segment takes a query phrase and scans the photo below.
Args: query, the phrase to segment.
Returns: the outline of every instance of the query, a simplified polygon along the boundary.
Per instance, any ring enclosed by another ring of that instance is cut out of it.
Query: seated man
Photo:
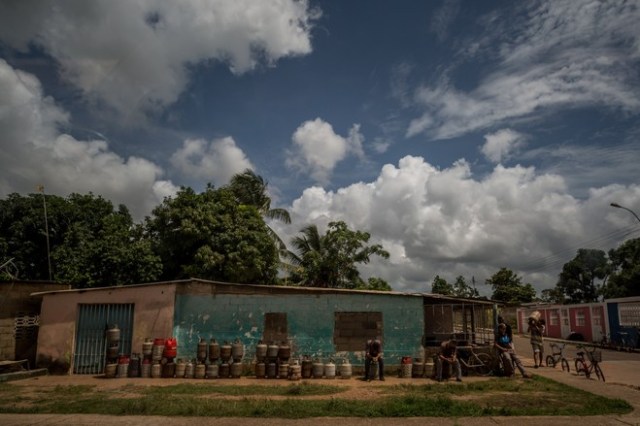
[[[524,378],[531,378],[531,375],[525,372],[524,368],[521,361],[514,350],[511,338],[507,335],[507,325],[501,322],[498,327],[498,331],[495,337],[494,347],[497,352],[497,354],[505,365],[512,368],[506,368],[504,369],[513,372],[512,366],[515,365],[518,369]]]
[[[451,365],[455,368],[456,374],[456,381],[461,382],[462,380],[461,368],[460,363],[457,357],[457,343],[453,340],[447,340],[442,342],[439,354],[436,359],[436,378],[438,382],[442,382],[443,365]]]
[[[384,363],[381,342],[377,336],[375,339],[369,340],[367,341],[365,359],[365,380],[369,381],[371,379],[370,372],[371,367],[374,362],[378,364],[379,379],[384,382]]]

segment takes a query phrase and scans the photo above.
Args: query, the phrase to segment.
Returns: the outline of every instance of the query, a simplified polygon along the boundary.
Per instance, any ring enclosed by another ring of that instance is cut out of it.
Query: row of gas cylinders
[[[132,357],[120,356],[117,363],[110,363],[105,366],[105,378],[134,378],[138,377],[145,378],[194,378],[198,379],[211,378],[240,378],[243,372],[243,364],[240,362],[226,363],[228,362],[206,364],[193,361],[184,361],[179,358],[176,362],[164,360],[164,362],[152,361],[148,358],[140,358],[138,354],[132,354]]]
[[[260,340],[256,347],[255,355],[258,363],[263,362],[269,360],[273,361],[278,360],[282,362],[285,362],[289,360],[291,356],[291,348],[289,344],[283,341],[281,344],[274,342],[267,344]]]
[[[346,358],[341,364],[337,365],[331,360],[325,363],[318,359],[312,361],[307,356],[300,362],[294,360],[292,364],[275,362],[257,362],[255,365],[255,374],[256,378],[277,379],[275,378],[294,380],[314,378],[318,379],[322,378],[329,379],[333,379],[337,376],[344,379],[348,379],[352,377],[352,366]]]

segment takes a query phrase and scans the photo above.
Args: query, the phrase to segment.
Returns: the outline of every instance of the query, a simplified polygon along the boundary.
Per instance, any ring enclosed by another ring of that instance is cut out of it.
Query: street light
[[[630,209],[620,205],[616,203],[612,203],[609,205],[616,208],[620,208],[628,211],[632,214],[633,214],[636,219],[640,222],[640,218],[635,212]]]

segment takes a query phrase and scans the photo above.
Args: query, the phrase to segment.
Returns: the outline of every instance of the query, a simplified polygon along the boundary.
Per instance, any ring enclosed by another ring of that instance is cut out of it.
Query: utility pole
[[[42,194],[43,200],[44,213],[45,227],[45,231],[47,251],[48,269],[48,273],[49,281],[52,281],[52,271],[50,253],[50,246],[48,226],[47,207],[46,202],[46,198],[43,185],[38,185],[36,190]]]

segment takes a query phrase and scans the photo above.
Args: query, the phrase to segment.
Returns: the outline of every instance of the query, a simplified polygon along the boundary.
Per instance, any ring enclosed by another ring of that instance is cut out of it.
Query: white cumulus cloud
[[[121,203],[129,207],[135,218],[140,219],[162,201],[163,197],[174,194],[177,189],[171,182],[161,179],[163,172],[159,166],[147,160],[137,157],[123,158],[111,151],[104,140],[77,140],[73,136],[58,132],[58,126],[69,122],[69,115],[50,98],[44,96],[40,82],[32,75],[14,69],[4,61],[0,59],[0,91],[3,95],[0,108],[0,197],[13,192],[24,193],[35,192],[37,185],[44,185],[47,193],[65,196],[72,192],[85,193],[91,192],[101,195],[117,204]]]
[[[208,142],[201,139],[188,139],[183,142],[183,146],[172,155],[170,160],[173,167],[185,177],[202,179],[220,186],[227,184],[232,176],[247,169],[254,169],[253,165],[231,137],[226,137]]]
[[[318,183],[327,183],[336,165],[351,153],[360,159],[364,159],[364,152],[362,146],[365,137],[360,133],[360,125],[354,124],[346,137],[336,134],[332,125],[319,118],[312,121],[307,121],[300,125],[292,136],[293,149],[289,151],[286,163],[289,167],[306,172]]]
[[[523,146],[524,142],[524,137],[521,133],[508,129],[503,129],[493,133],[484,135],[485,140],[485,144],[481,147],[481,151],[490,162],[499,163],[509,156],[513,151]]]

